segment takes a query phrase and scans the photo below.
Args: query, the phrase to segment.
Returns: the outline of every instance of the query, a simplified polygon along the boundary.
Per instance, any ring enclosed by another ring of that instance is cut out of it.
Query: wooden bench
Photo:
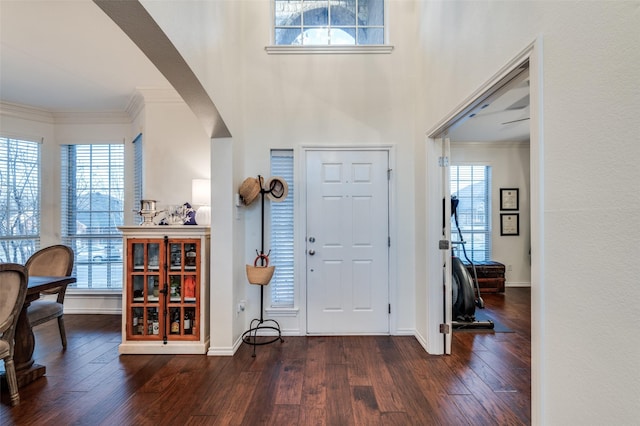
[[[479,285],[481,293],[500,293],[504,292],[505,286],[505,265],[494,261],[484,261],[480,262],[475,262],[475,266]],[[471,277],[474,277],[472,265],[464,261],[465,266],[471,275]]]

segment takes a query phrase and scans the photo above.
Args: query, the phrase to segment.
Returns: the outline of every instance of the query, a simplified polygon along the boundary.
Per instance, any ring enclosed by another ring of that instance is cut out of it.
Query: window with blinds
[[[489,166],[483,165],[459,165],[450,167],[450,175],[451,195],[459,200],[457,211],[458,224],[461,231],[467,256],[473,261],[483,261],[491,259],[491,170]],[[453,242],[459,239],[455,218],[452,210],[451,228]],[[454,245],[455,254],[464,261],[465,259],[462,244]]]
[[[270,247],[271,251],[270,258],[270,263],[276,266],[275,272],[270,284],[271,292],[271,307],[294,307],[294,196],[293,173],[293,150],[271,150],[271,175],[281,177],[288,183],[288,196],[283,202],[271,202],[270,216],[271,226]]]
[[[139,209],[141,209],[141,204],[143,187],[142,166],[143,157],[142,142],[142,134],[140,134],[133,140],[134,152],[134,180],[133,203],[134,210],[133,215],[133,223],[138,224],[142,222],[142,219],[139,213]]]
[[[74,273],[77,278],[76,288],[89,289],[122,289],[122,237],[116,226],[123,225],[124,209],[124,146],[120,144],[79,144],[79,145],[62,145],[61,166],[61,178],[62,198],[61,202],[62,236],[63,243],[72,247],[75,253]]]
[[[0,138],[0,262],[24,263],[40,247],[40,143],[36,142],[6,138]]]

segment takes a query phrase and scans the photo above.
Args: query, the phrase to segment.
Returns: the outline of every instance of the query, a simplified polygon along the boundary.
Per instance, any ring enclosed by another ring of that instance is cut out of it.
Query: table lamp
[[[197,206],[195,220],[198,225],[210,226],[211,222],[211,215],[210,200],[211,194],[210,179],[192,179],[192,199],[193,207]]]

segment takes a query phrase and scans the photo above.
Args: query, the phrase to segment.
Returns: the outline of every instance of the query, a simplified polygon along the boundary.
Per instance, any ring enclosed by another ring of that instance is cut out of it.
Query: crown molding
[[[70,111],[54,112],[43,109],[30,106],[6,102],[0,102],[0,115],[8,117],[50,124],[126,124],[131,123],[131,119],[127,113],[122,111],[90,112]]]
[[[175,89],[169,88],[145,87],[137,87],[134,96],[137,95],[141,96],[144,104],[157,103],[185,103],[182,98]]]
[[[131,96],[125,110],[133,122],[140,113],[141,113],[144,108],[145,101],[143,96],[140,92],[136,90]]]
[[[0,101],[0,116],[8,117],[52,124],[56,122],[52,113],[46,110],[29,106],[7,102]]]
[[[130,124],[132,120],[128,113],[124,111],[87,112],[77,112],[70,111],[66,112],[54,112],[53,116],[56,124]]]

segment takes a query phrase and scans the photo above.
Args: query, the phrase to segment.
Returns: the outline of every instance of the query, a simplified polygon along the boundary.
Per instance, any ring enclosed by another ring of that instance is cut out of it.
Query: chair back
[[[37,251],[28,259],[25,265],[28,271],[28,276],[68,276],[72,273],[74,261],[74,253],[72,249],[64,245],[53,245]]]
[[[26,268],[22,265],[11,263],[0,264],[0,339],[6,341],[12,347],[18,317],[23,306],[27,291],[28,275]]]

